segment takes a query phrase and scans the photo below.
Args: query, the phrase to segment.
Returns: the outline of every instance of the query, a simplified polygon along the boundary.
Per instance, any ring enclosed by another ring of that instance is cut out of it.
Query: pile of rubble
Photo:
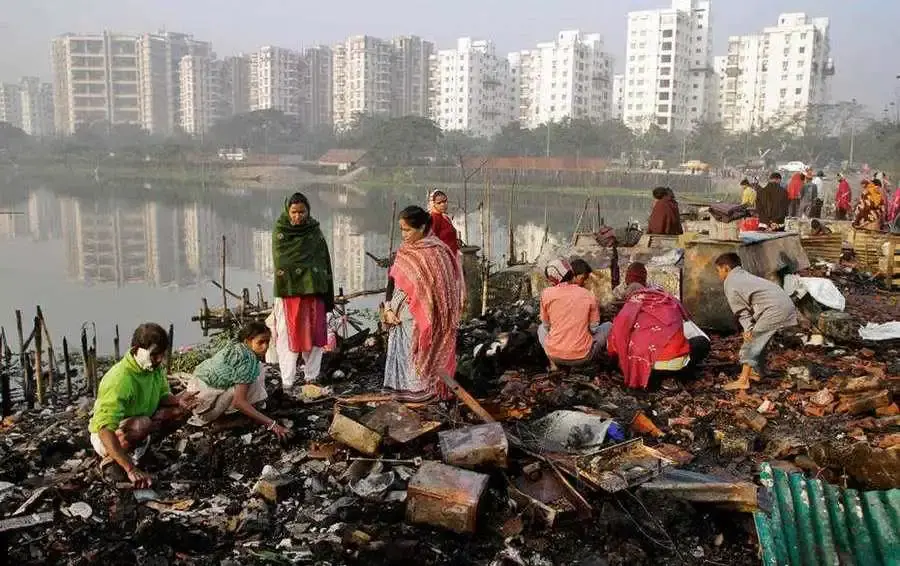
[[[760,504],[755,479],[762,461],[788,470],[802,470],[839,484],[878,489],[895,486],[900,475],[900,416],[895,399],[900,388],[897,343],[837,344],[794,337],[782,339],[770,353],[770,375],[750,391],[733,395],[720,389],[738,370],[739,337],[714,337],[711,358],[695,381],[664,383],[659,392],[627,391],[612,366],[590,375],[547,374],[529,328],[536,318],[536,305],[521,303],[469,323],[460,333],[460,383],[479,400],[423,405],[399,404],[377,393],[384,356],[371,347],[348,353],[330,367],[336,379],[326,387],[307,386],[299,400],[282,395],[274,367],[268,384],[272,392],[266,411],[294,432],[283,446],[261,428],[214,430],[186,427],[156,444],[141,463],[156,480],[148,491],[107,485],[100,479],[87,436],[88,398],[62,410],[20,413],[0,424],[0,541],[15,564],[395,564],[414,559],[424,564],[542,565],[689,564],[756,564],[759,560],[751,512]],[[848,292],[848,310],[867,304],[873,321],[900,320],[896,296],[868,295],[865,301]]]

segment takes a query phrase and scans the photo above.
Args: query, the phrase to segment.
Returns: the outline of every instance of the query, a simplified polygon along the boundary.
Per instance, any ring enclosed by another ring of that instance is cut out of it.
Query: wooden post
[[[83,364],[83,378],[88,388],[89,394],[93,392],[93,384],[91,380],[90,369],[90,358],[87,339],[86,328],[82,327],[81,336],[81,345]]]
[[[8,348],[5,329],[0,327],[0,348],[2,348],[6,367],[0,370],[0,417],[5,417],[10,415],[12,411],[11,388],[9,383],[11,374],[9,366],[11,355]]]
[[[223,304],[224,314],[227,314],[228,305],[227,304],[226,270],[227,249],[226,248],[226,237],[224,234],[222,237],[221,264],[221,281]]]
[[[99,380],[97,377],[97,356],[96,331],[92,338],[92,344],[90,349],[90,353],[91,365],[90,363],[91,378],[93,386],[93,393],[96,398],[99,387]]]
[[[71,369],[69,352],[67,340],[64,336],[63,341],[63,349],[64,367],[66,384],[67,398],[71,403],[72,395]]]
[[[513,182],[509,190],[508,217],[508,252],[507,265],[511,267],[516,264],[516,254],[515,249],[513,213],[514,203],[514,197],[518,173],[518,169],[514,173]]]
[[[574,244],[577,238],[582,222],[587,211],[589,206],[590,198],[589,196],[585,202],[585,204],[576,224],[575,229],[573,233],[572,242]]]
[[[40,320],[42,330],[47,341],[48,357],[48,387],[53,401],[56,402],[56,385],[55,381],[58,371],[52,339],[44,316],[40,304],[37,307],[37,314]]]
[[[43,377],[42,364],[42,345],[43,340],[41,322],[40,317],[34,316],[34,334],[35,356],[35,372],[37,401],[43,406],[45,403],[45,385]]]
[[[115,325],[114,346],[114,352],[115,360],[117,361],[121,358],[120,349],[120,340],[119,325],[117,324]]]
[[[27,391],[26,398],[26,405],[29,410],[34,409],[34,389],[33,385],[34,381],[34,370],[31,356],[26,355],[25,359],[24,372],[23,371],[25,383],[29,384],[27,388],[23,388]]]
[[[170,322],[168,334],[169,342],[166,354],[166,364],[167,376],[171,370],[172,354],[174,346],[174,324]]]
[[[29,397],[29,387],[27,375],[25,370],[26,360],[24,341],[24,335],[21,311],[17,309],[15,312],[19,346],[19,362],[23,377],[23,394],[27,401]]]

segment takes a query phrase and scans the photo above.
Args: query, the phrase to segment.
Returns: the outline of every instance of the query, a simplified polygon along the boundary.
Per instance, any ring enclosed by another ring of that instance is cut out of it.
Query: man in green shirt
[[[103,476],[116,481],[121,474],[116,466],[125,472],[129,481],[139,488],[149,487],[152,483],[149,475],[137,468],[128,453],[147,439],[151,433],[177,428],[190,414],[190,410],[195,402],[195,394],[177,397],[171,394],[162,364],[169,344],[169,337],[163,328],[153,323],[144,323],[135,330],[129,352],[104,375],[100,383],[89,428],[92,446],[102,459],[101,466]]]

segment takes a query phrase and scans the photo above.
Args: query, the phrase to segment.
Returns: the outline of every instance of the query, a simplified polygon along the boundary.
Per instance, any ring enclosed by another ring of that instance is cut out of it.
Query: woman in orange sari
[[[885,212],[886,204],[879,186],[870,181],[864,181],[863,191],[855,210],[853,223],[853,227],[861,229],[879,231],[883,230],[885,219]]]
[[[401,210],[399,222],[403,242],[390,269],[390,276],[393,282],[393,292],[384,306],[383,322],[390,327],[384,385],[388,389],[397,391],[400,398],[407,401],[425,401],[433,398],[448,399],[453,395],[443,380],[444,376],[454,377],[456,370],[456,337],[460,319],[462,291],[459,263],[446,244],[432,233],[432,216],[417,205]]]

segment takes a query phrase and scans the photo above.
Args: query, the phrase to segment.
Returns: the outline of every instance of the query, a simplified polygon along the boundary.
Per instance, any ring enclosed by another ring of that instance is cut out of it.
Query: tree
[[[20,128],[14,126],[8,122],[4,122],[0,121],[0,150],[5,150],[10,152],[26,145],[29,140],[29,136]]]

